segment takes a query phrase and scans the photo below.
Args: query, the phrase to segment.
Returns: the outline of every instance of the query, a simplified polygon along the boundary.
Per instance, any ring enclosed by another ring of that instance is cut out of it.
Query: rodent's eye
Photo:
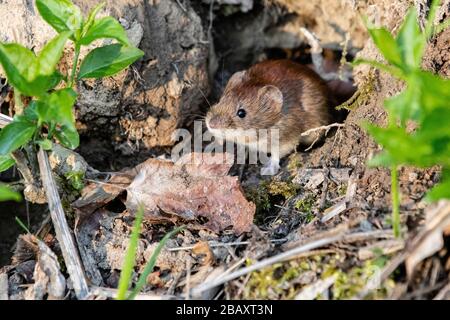
[[[244,118],[246,115],[246,111],[243,109],[239,109],[237,112],[237,116],[241,118]]]

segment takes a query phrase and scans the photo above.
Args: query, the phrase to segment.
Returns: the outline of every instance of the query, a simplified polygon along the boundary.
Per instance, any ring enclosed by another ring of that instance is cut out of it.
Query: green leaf
[[[54,74],[56,66],[58,63],[63,53],[63,50],[67,41],[73,32],[62,32],[46,44],[39,54],[37,58],[37,62],[38,66],[37,70],[37,75],[44,76],[51,76]]]
[[[0,155],[6,155],[14,151],[22,146],[31,140],[36,129],[36,125],[34,123],[26,121],[19,121],[16,117],[14,120],[0,131]]]
[[[15,161],[9,154],[7,155],[1,155],[0,158],[0,172],[6,171],[7,170],[12,167],[15,163]]]
[[[29,88],[29,80],[35,76],[35,56],[32,51],[18,44],[4,44],[0,43],[0,62],[2,65],[9,83],[15,88],[16,88],[25,95],[34,95],[32,88]]]
[[[400,120],[403,127],[405,125],[406,121],[410,119],[415,120],[419,119],[421,111],[421,107],[419,101],[419,96],[420,92],[413,87],[409,87],[404,91],[396,96],[390,98],[385,100],[384,103],[387,110],[394,116],[396,120]]]
[[[428,39],[433,35],[435,18],[441,2],[441,0],[434,0],[430,1],[432,2],[430,7],[426,24],[425,29],[425,34],[427,39]]]
[[[395,65],[399,67],[402,65],[402,56],[396,41],[392,35],[387,29],[383,28],[376,29],[374,28],[368,29],[368,30],[375,44],[388,62]]]
[[[420,71],[415,74],[418,80],[416,81],[417,85],[413,89],[418,91],[420,94],[420,103],[424,111],[430,111],[437,108],[444,107],[449,107],[450,95],[450,80],[444,79],[439,76],[432,73],[424,71]]]
[[[397,37],[397,44],[400,49],[402,57],[403,63],[405,65],[412,69],[419,69],[421,62],[426,41],[425,35],[421,32],[419,26],[417,18],[417,14],[415,9],[411,8],[401,28]]]
[[[67,88],[59,90],[53,92],[43,101],[36,102],[37,110],[38,115],[41,122],[49,123],[54,122],[60,125],[66,125],[64,126],[74,127],[75,119],[72,110],[73,106],[75,103],[77,95],[75,91],[71,88]]]
[[[102,2],[100,3],[92,9],[88,16],[88,18],[85,23],[83,29],[83,37],[86,33],[91,27],[94,22],[96,17],[98,13],[106,4],[106,2]]]
[[[380,62],[374,60],[360,59],[356,59],[351,65],[356,66],[362,64],[367,64],[372,66],[376,68],[391,74],[397,77],[397,78],[404,79],[405,77],[403,70],[395,66],[387,65]]]
[[[44,140],[39,140],[38,139],[37,144],[42,147],[42,149],[47,151],[52,149],[53,145],[51,140],[47,139],[42,139]]]
[[[428,192],[426,196],[426,200],[430,202],[434,202],[437,201],[441,199],[450,199],[450,168],[448,167],[443,169],[442,175],[441,182],[438,184]]]
[[[364,125],[367,130],[375,139],[379,143],[384,147],[385,154],[381,160],[392,165],[409,164],[413,164],[419,166],[429,166],[433,161],[431,156],[433,150],[429,143],[420,139],[413,135],[408,134],[404,128],[394,127],[382,128],[368,124]]]
[[[112,17],[105,17],[95,21],[92,25],[87,31],[85,35],[80,39],[79,43],[82,45],[88,45],[95,40],[103,38],[111,38],[115,39],[124,45],[130,45],[126,32],[122,26],[117,20]]]
[[[73,32],[81,28],[83,20],[80,8],[75,5],[69,0],[36,0],[36,5],[39,12],[43,19],[50,25],[59,33],[66,31],[71,31]]]
[[[70,149],[74,149],[78,147],[79,145],[79,136],[77,131],[74,127],[68,126],[63,126],[55,131],[55,136],[62,145]]]
[[[18,44],[0,44],[0,62],[4,69],[9,82],[12,86],[16,88],[25,95],[30,96],[40,96],[50,89],[57,85],[61,80],[61,75],[55,71],[56,66],[63,53],[64,46],[70,34],[69,32],[64,32],[53,39],[44,47],[40,54],[36,57],[32,51]]]
[[[114,75],[127,67],[144,55],[144,52],[134,47],[124,46],[120,44],[112,44],[92,50],[84,59],[81,65],[78,77],[79,79],[86,78],[97,78]]]
[[[8,201],[12,200],[17,202],[21,201],[21,197],[20,194],[3,185],[0,185],[0,201]]]

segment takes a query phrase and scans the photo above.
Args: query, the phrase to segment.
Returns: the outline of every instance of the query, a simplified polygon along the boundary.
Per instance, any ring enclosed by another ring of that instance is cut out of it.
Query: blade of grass
[[[124,261],[119,281],[117,300],[125,300],[127,291],[132,277],[133,269],[135,265],[135,258],[138,245],[139,237],[141,232],[141,228],[144,212],[143,207],[140,207],[137,212],[131,235],[129,244]]]
[[[21,220],[20,218],[16,216],[15,219],[16,223],[25,231],[30,234],[32,233],[30,231]]]
[[[164,236],[154,251],[152,255],[143,272],[140,276],[138,281],[135,287],[127,299],[132,301],[141,290],[147,282],[147,279],[149,275],[153,270],[156,263],[157,258],[160,252],[170,238],[186,227],[182,226],[173,230]]]

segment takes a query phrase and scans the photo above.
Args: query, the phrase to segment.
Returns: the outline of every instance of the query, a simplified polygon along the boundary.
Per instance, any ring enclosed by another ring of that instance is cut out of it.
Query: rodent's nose
[[[220,128],[220,122],[221,124],[220,117],[216,115],[213,115],[209,120],[209,126],[210,128],[215,129]]]

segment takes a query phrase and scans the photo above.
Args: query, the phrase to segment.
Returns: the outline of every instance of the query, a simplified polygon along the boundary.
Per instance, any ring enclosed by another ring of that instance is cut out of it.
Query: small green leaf
[[[379,143],[383,146],[386,154],[381,159],[377,159],[377,161],[383,160],[384,161],[388,160],[391,165],[408,164],[413,164],[419,166],[428,166],[432,160],[432,148],[427,141],[422,140],[413,135],[408,134],[404,128],[395,127],[381,128],[367,123],[364,127],[375,139]]]
[[[425,34],[427,39],[428,39],[433,35],[435,18],[441,2],[441,0],[432,0],[431,3],[432,1],[429,11],[425,28]]]
[[[362,64],[367,64],[372,66],[376,68],[391,74],[397,77],[397,78],[404,79],[405,77],[403,70],[395,66],[387,65],[380,62],[374,60],[360,59],[356,59],[351,65],[356,66]]]
[[[30,50],[18,44],[0,44],[0,62],[4,69],[9,82],[23,94],[29,96],[40,96],[50,89],[57,85],[61,80],[61,75],[55,71],[56,66],[63,53],[64,46],[70,34],[69,32],[64,32],[53,39],[43,48],[38,57]]]
[[[110,38],[115,39],[124,45],[129,45],[129,41],[126,32],[122,26],[117,20],[112,17],[105,17],[95,21],[92,25],[87,31],[85,35],[80,39],[79,43],[82,45],[88,45],[95,40],[103,38]]]
[[[368,30],[375,44],[388,62],[395,65],[399,67],[402,65],[402,58],[401,53],[394,38],[388,30],[384,28],[377,29],[373,28]]]
[[[419,96],[420,92],[412,87],[408,87],[406,90],[396,96],[390,98],[385,100],[384,103],[387,110],[394,116],[396,120],[400,120],[403,127],[405,124],[408,119],[416,120],[420,118],[421,108],[419,102]]]
[[[84,187],[83,178],[84,180],[85,173],[82,171],[73,171],[71,172],[67,172],[65,175],[65,176],[70,183],[73,188],[78,191],[83,189]]]
[[[144,55],[144,52],[134,47],[124,46],[120,44],[112,44],[92,50],[84,59],[81,65],[78,77],[79,79],[86,78],[97,78],[114,75],[127,67]]]
[[[63,50],[68,39],[71,35],[73,33],[68,31],[61,33],[46,44],[39,54],[37,58],[37,62],[38,66],[37,70],[37,75],[44,76],[51,76],[54,74],[56,65],[57,65],[63,53]]]
[[[78,147],[79,145],[79,136],[77,130],[73,127],[67,126],[63,126],[55,131],[55,136],[62,145],[70,149],[74,149]]]
[[[441,199],[450,199],[450,168],[444,168],[442,174],[441,182],[435,186],[428,192],[426,196],[426,200],[430,202],[433,202],[437,201]]]
[[[83,20],[80,8],[75,5],[69,0],[36,0],[36,5],[39,12],[43,19],[50,25],[59,33],[66,31],[71,31],[73,32],[81,28]]]
[[[18,44],[4,44],[0,43],[0,61],[6,74],[8,81],[13,87],[18,89],[21,93],[32,96],[34,92],[29,86],[29,79],[34,77],[36,72],[35,65],[35,56],[32,51]]]
[[[7,170],[12,167],[15,163],[15,160],[9,155],[1,155],[0,158],[0,172],[6,171]]]
[[[47,151],[52,149],[53,145],[51,140],[47,139],[42,139],[44,140],[39,140],[38,139],[37,144],[42,147],[42,149]]]
[[[411,8],[401,28],[397,37],[397,44],[400,49],[402,57],[403,63],[412,69],[419,69],[421,62],[426,41],[425,36],[420,30],[418,23],[416,10],[413,8]]]
[[[100,3],[92,9],[88,16],[88,18],[85,23],[83,29],[83,37],[86,33],[91,27],[94,22],[96,17],[98,13],[106,4],[106,2],[102,2]]]
[[[26,121],[20,121],[15,117],[14,121],[9,124],[0,131],[0,155],[6,155],[14,151],[22,146],[31,140],[36,129],[36,125],[34,123]]]
[[[75,121],[74,116],[72,110],[74,104],[76,100],[77,95],[75,91],[71,88],[67,88],[58,90],[51,93],[44,101],[40,101],[36,102],[37,110],[38,115],[41,122],[51,123],[54,122],[60,125],[69,126],[73,127]]]
[[[17,202],[21,201],[21,197],[20,194],[3,185],[0,185],[0,201],[8,201],[12,200]]]

